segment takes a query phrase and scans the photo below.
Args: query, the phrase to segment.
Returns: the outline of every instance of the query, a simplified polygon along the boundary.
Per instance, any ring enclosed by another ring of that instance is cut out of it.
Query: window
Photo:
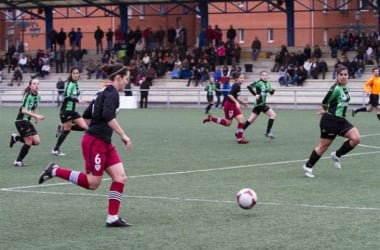
[[[128,19],[132,19],[133,17],[133,11],[131,7],[129,5],[127,8],[127,15]]]
[[[267,31],[268,41],[269,43],[273,43],[274,41],[274,35],[273,28],[268,28]]]
[[[145,5],[141,4],[140,7],[140,14],[139,18],[141,19],[145,19]]]
[[[347,10],[348,8],[348,1],[350,0],[340,0],[339,9],[342,10]]]
[[[245,33],[244,35],[244,29],[240,29],[238,30],[239,38],[239,43],[244,43],[245,38],[244,37]]]

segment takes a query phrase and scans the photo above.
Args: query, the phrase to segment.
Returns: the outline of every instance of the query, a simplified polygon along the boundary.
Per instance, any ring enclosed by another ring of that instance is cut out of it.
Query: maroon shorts
[[[225,101],[224,105],[224,109],[225,117],[226,119],[231,120],[237,116],[241,114],[241,112],[239,108],[233,103],[229,101]]]
[[[113,165],[122,162],[115,147],[113,144],[106,143],[105,141],[91,135],[84,134],[82,138],[82,154],[85,161],[86,172],[87,174],[91,173],[95,176],[102,176],[105,169]]]

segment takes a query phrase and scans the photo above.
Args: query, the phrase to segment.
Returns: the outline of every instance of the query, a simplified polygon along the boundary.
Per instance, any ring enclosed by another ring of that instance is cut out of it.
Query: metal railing
[[[206,97],[206,93],[203,88],[196,88],[192,87],[186,88],[156,88],[154,87],[149,90],[149,105],[171,108],[176,107],[193,107],[198,108],[203,107],[207,102]],[[323,88],[289,87],[277,88],[274,95],[268,97],[268,104],[281,108],[281,107],[293,109],[307,108],[311,106],[320,105],[321,102],[327,90]],[[22,102],[22,94],[20,89],[2,88],[0,94],[0,106],[19,106]],[[55,106],[57,99],[57,90],[53,89],[40,89],[41,99],[41,105],[50,106]],[[351,100],[350,104],[366,106],[367,98],[362,89],[356,88],[351,88]],[[81,89],[81,98],[89,101],[93,99],[96,93],[100,89],[94,88]],[[244,88],[241,93],[240,99],[249,103],[253,103],[253,96]],[[132,93],[138,103],[139,102],[141,89],[132,89]]]

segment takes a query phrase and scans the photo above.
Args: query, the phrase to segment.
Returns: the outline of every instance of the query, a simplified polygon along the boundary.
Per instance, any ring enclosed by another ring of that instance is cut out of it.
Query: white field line
[[[156,173],[143,175],[129,176],[129,178],[137,178],[152,177],[187,174],[207,172],[215,171],[219,171],[257,167],[261,167],[294,163],[304,162],[308,159],[303,159],[301,160],[284,161],[265,163],[251,164],[218,168],[203,169],[195,170],[160,173]],[[46,184],[42,185],[24,186],[5,188],[1,188],[0,191],[7,192],[34,193],[45,194],[78,196],[95,197],[107,197],[107,195],[92,193],[75,193],[53,192],[30,190],[24,190],[33,188],[66,185],[72,184],[68,182],[61,182],[63,183]],[[362,207],[339,206],[327,205],[298,204],[279,202],[259,202],[258,204],[264,205],[281,206],[286,206],[303,207],[314,208],[337,209],[359,210],[374,211],[380,211],[380,208]],[[150,199],[156,199],[199,202],[230,203],[237,203],[234,201],[228,201],[212,200],[202,199],[180,198],[173,197],[153,196],[123,196],[127,198]],[[344,156],[347,157],[352,157],[380,153],[380,151],[373,151],[375,152],[354,153]],[[359,146],[370,148],[380,148],[380,147],[359,144]],[[380,135],[380,134],[374,134],[372,135],[364,135],[360,137]],[[327,156],[320,159],[331,159]],[[102,180],[110,180],[110,178],[105,178]]]

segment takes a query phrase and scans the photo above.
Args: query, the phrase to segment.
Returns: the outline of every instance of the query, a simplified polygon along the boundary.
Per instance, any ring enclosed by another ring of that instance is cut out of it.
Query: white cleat
[[[306,177],[310,178],[314,178],[315,176],[313,174],[313,169],[311,168],[306,167],[306,165],[303,165],[304,173]]]
[[[342,169],[341,164],[341,158],[336,156],[336,152],[332,152],[331,155],[331,157],[334,163],[336,169],[337,168],[338,170]]]

